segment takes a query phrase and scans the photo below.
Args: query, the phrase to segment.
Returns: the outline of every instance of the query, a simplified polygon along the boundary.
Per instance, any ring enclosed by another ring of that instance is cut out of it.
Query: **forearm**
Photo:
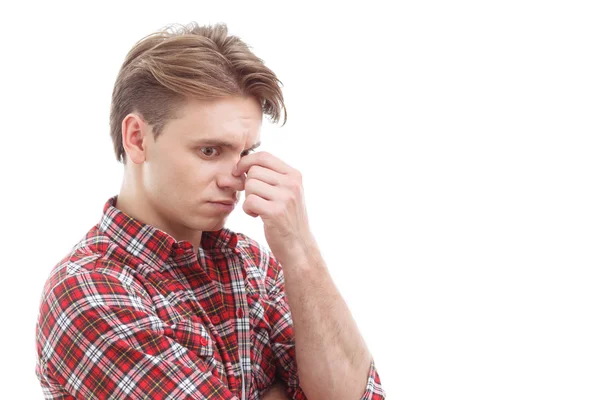
[[[294,325],[296,356],[300,386],[310,400],[338,398],[343,399],[360,399],[367,384],[371,356],[347,305],[335,286],[316,244],[309,247],[298,256],[282,262],[286,291]]]

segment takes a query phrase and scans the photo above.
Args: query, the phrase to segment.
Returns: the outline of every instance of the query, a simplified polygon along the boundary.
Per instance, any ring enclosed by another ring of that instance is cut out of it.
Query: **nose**
[[[229,169],[220,174],[217,180],[217,184],[220,188],[225,189],[229,189],[233,191],[243,191],[245,186],[246,175],[245,173],[238,176],[233,176],[233,166]]]

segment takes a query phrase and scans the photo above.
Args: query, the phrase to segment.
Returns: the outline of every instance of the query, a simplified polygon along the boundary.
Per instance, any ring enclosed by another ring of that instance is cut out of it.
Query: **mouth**
[[[235,207],[235,203],[231,202],[209,202],[209,204],[213,206],[220,211],[224,212],[228,212],[233,211]]]

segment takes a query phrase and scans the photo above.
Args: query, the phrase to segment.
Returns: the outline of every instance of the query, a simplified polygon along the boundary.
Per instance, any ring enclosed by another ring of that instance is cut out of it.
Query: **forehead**
[[[168,125],[178,138],[186,141],[197,142],[202,141],[225,142],[221,144],[237,147],[254,144],[260,140],[260,132],[263,117],[261,108],[257,100],[251,97],[244,98],[240,97],[230,97],[209,101],[188,100],[178,111],[176,118],[170,121]]]

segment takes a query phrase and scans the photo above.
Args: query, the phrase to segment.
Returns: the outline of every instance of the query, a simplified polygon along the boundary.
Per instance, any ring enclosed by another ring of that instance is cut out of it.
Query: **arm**
[[[221,381],[211,373],[207,360],[212,355],[212,342],[209,336],[201,340],[194,340],[191,331],[207,333],[204,329],[187,320],[168,326],[153,313],[147,299],[143,299],[114,277],[95,272],[86,272],[68,277],[50,292],[43,305],[44,315],[41,323],[42,345],[39,349],[47,372],[76,398],[104,398],[123,399],[128,398],[227,399],[238,399]],[[191,341],[184,347],[175,339]]]
[[[273,346],[284,378],[287,382],[293,398],[305,398],[304,393],[312,400],[325,399],[358,399],[361,394],[363,399],[381,398],[386,395],[381,388],[372,358],[346,305],[336,288],[311,233],[304,198],[304,193],[301,172],[267,152],[258,152],[242,158],[232,172],[234,176],[241,176],[246,196],[243,208],[245,212],[254,217],[260,216],[264,224],[265,238],[285,275],[287,294],[283,290],[283,276],[279,281],[281,296],[276,296],[282,318],[271,319]],[[295,329],[295,343],[292,321]],[[298,380],[302,388],[299,392]]]
[[[294,324],[285,330],[283,323],[274,324],[274,338],[276,353],[291,386],[290,394],[294,394],[294,385],[299,384],[303,393],[293,398],[326,399],[338,398],[343,399],[385,399],[385,392],[382,387],[374,362],[345,302],[337,290],[315,243],[306,254],[288,258],[283,265],[272,259],[280,271],[272,295],[277,305],[281,321],[289,320],[290,313]]]

